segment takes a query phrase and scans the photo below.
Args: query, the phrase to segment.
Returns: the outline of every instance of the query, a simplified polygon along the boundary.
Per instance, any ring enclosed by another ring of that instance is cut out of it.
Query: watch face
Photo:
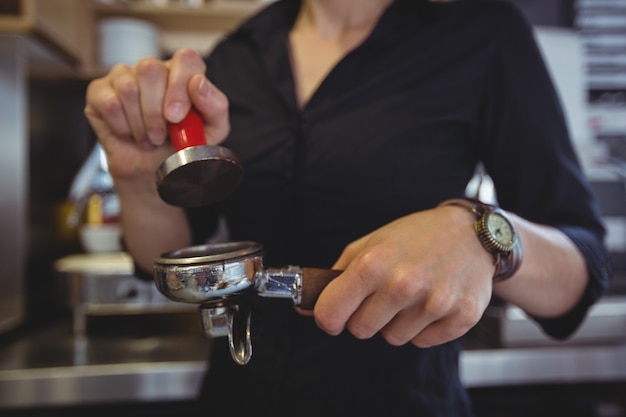
[[[515,237],[512,225],[510,223],[506,217],[497,212],[491,212],[486,219],[486,225],[491,236],[502,250],[508,251],[512,249]]]

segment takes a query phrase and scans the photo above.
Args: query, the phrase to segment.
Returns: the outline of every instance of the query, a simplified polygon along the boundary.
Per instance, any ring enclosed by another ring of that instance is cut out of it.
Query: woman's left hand
[[[345,271],[329,284],[321,294],[314,308],[314,317],[319,327],[331,335],[336,335],[346,329],[356,337],[362,339],[369,338],[380,332],[387,342],[393,345],[401,345],[410,342],[419,347],[428,347],[444,343],[462,336],[479,321],[490,300],[492,291],[492,278],[495,270],[493,257],[481,245],[473,230],[474,217],[465,209],[453,206],[445,206],[408,215],[388,224],[348,245],[333,268]]]

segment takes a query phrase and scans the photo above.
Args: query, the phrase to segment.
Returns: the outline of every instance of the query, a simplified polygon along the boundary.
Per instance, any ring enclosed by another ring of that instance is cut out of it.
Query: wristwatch
[[[444,201],[438,206],[452,205],[459,206],[467,209],[476,216],[476,221],[474,227],[477,236],[480,242],[486,250],[494,256],[495,273],[493,279],[495,281],[501,281],[511,276],[518,270],[522,260],[522,248],[520,240],[514,226],[505,213],[505,212],[496,206],[484,203],[476,199],[468,198],[457,198]]]

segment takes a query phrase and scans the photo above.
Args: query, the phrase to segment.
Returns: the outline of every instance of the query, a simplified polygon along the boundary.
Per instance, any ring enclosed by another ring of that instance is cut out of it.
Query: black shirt
[[[500,206],[532,221],[552,225],[564,231],[584,253],[592,279],[582,300],[572,312],[559,319],[538,321],[552,335],[564,338],[577,327],[586,310],[608,284],[609,268],[598,212],[569,140],[563,114],[529,26],[516,9],[504,2],[460,0],[449,4],[414,0],[397,0],[388,8],[369,37],[334,67],[303,109],[297,107],[286,39],[301,4],[296,0],[278,1],[244,24],[217,47],[207,61],[209,78],[229,96],[232,130],[225,144],[243,160],[246,175],[241,189],[218,207],[190,211],[196,242],[202,242],[211,230],[210,213],[223,210],[233,240],[252,240],[264,244],[266,266],[295,265],[330,268],[346,244],[403,215],[430,208],[446,199],[461,196],[480,161],[493,179]],[[426,349],[390,346],[379,336],[360,342],[347,333],[330,337],[317,328],[312,319],[295,314],[290,303],[258,299],[253,307],[253,358],[244,368],[231,362],[225,340],[214,341],[204,396],[215,415],[243,415],[253,413],[276,416],[397,416],[470,416],[470,404],[458,377],[458,342]]]

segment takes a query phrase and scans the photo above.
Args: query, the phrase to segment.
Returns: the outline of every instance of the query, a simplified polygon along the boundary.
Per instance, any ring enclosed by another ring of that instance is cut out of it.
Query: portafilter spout
[[[213,338],[227,335],[229,339],[231,354],[236,363],[244,365],[250,360],[252,353],[250,330],[250,309],[244,298],[239,296],[246,292],[269,298],[287,298],[292,300],[294,305],[304,310],[312,310],[319,295],[328,283],[339,275],[342,271],[294,266],[267,269],[263,267],[263,246],[256,242],[242,241],[193,246],[163,254],[154,264],[154,274],[156,285],[160,292],[170,299],[179,302],[200,304],[202,328],[208,337]]]

